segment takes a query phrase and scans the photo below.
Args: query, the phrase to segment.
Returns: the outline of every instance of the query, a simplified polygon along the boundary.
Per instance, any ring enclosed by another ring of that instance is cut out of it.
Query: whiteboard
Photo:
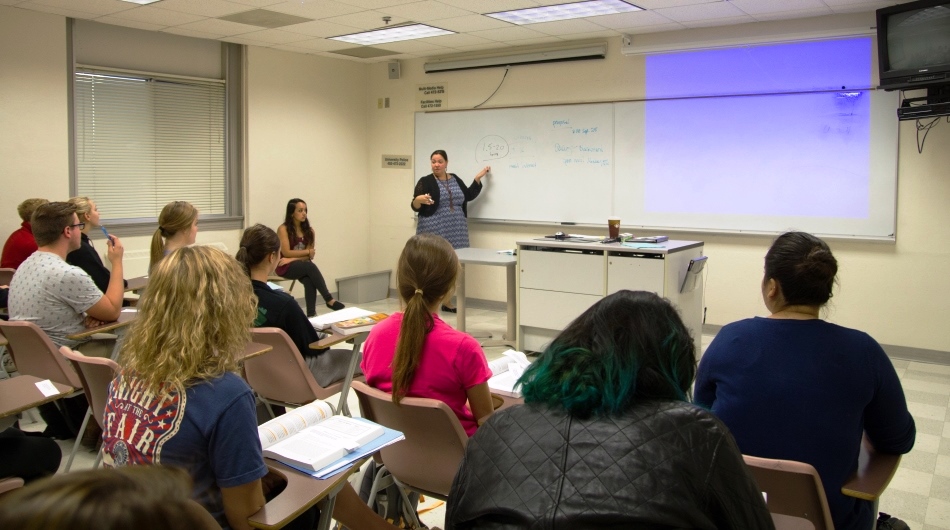
[[[469,218],[494,220],[587,223],[604,223],[611,209],[613,178],[614,104],[594,104],[459,111],[415,114],[415,158],[418,162],[416,179],[428,174],[428,161],[433,150],[444,149],[449,156],[448,171],[457,174],[467,185],[486,164],[492,166],[491,174],[482,179],[483,193],[468,206]]]
[[[482,220],[603,225],[609,216],[619,216],[625,228],[733,233],[779,233],[793,228],[821,235],[877,239],[895,238],[898,137],[898,94],[872,90],[854,91],[674,99],[647,101],[417,113],[415,119],[415,155],[418,162],[416,179],[426,175],[431,151],[444,148],[449,154],[449,171],[457,174],[468,184],[484,165],[493,167],[481,195],[469,205],[469,218]]]

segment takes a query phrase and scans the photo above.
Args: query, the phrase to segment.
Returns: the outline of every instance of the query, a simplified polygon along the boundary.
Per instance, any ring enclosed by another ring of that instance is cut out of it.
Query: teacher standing
[[[438,235],[448,240],[454,249],[470,247],[467,223],[467,203],[475,199],[482,190],[481,180],[490,170],[490,166],[486,166],[475,176],[471,186],[466,186],[459,176],[447,172],[448,156],[444,150],[436,150],[430,156],[432,173],[421,178],[416,185],[411,206],[418,214],[417,234],[430,233]]]

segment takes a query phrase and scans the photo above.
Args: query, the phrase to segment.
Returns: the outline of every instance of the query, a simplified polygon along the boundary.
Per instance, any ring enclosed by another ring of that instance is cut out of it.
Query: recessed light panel
[[[121,0],[123,1],[140,5],[146,5],[154,3],[161,1],[162,0]]]
[[[485,15],[514,24],[522,25],[604,15],[644,10],[639,7],[620,0],[590,0],[564,4],[491,13]]]
[[[372,45],[437,36],[453,34],[454,32],[422,24],[408,24],[410,25],[397,26],[364,32],[332,37],[330,39],[361,45]]]

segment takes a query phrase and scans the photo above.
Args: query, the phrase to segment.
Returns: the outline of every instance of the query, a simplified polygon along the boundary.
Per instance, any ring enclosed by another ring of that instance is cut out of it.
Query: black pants
[[[12,427],[0,432],[0,477],[20,477],[26,481],[55,474],[59,467],[62,457],[62,453],[58,444],[50,438],[35,436],[28,436],[18,429]]]
[[[306,312],[308,317],[316,315],[315,304],[316,306],[316,292],[319,291],[324,300],[328,302],[333,299],[326,285],[326,283],[321,273],[313,261],[297,260],[290,263],[286,271],[282,276],[287,279],[298,280],[304,286],[305,290]]]

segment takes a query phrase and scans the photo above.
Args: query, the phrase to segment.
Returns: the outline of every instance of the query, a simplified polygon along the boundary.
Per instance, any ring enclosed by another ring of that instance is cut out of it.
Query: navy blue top
[[[880,345],[866,333],[818,320],[798,320],[754,318],[730,324],[722,328],[703,356],[699,365],[694,394],[696,404],[709,408],[724,422],[733,434],[743,454],[767,458],[801,461],[813,465],[821,476],[836,530],[869,529],[874,516],[871,503],[842,495],[840,488],[856,468],[864,430],[876,449],[888,453],[908,453],[914,445],[916,431],[898,376]]]

